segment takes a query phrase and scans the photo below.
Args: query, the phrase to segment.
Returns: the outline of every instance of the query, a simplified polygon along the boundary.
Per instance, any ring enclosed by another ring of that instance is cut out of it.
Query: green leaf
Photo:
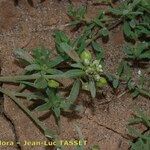
[[[123,27],[124,34],[128,37],[130,37],[132,33],[131,28],[128,22],[126,22],[128,21],[124,22]]]
[[[117,73],[120,77],[122,73],[123,73],[124,69],[124,61],[120,61],[122,62],[119,64],[119,66],[117,70]]]
[[[75,78],[80,77],[86,74],[85,73],[83,70],[79,69],[73,69],[71,70],[70,70],[66,72],[62,75],[60,76],[67,78]]]
[[[109,10],[110,12],[116,15],[122,15],[122,10],[117,9],[115,8],[111,8],[110,6]]]
[[[148,48],[148,43],[146,42],[141,42],[143,43],[139,43],[136,45],[135,46],[136,51],[135,52],[136,57],[139,58],[141,54],[145,52],[146,51],[144,50]],[[149,53],[150,55],[150,52]]]
[[[123,51],[128,55],[133,55],[132,48],[130,44],[126,44],[125,46],[124,44]]]
[[[37,64],[33,64],[26,66],[24,69],[27,71],[36,71],[41,70],[41,67]]]
[[[61,43],[60,46],[63,51],[71,58],[75,61],[78,62],[80,62],[80,59],[78,55],[74,49],[73,51],[73,48],[69,45],[66,43]]]
[[[63,111],[67,111],[73,108],[70,106],[73,106],[72,103],[66,100],[62,100],[60,106],[60,107]]]
[[[95,51],[103,53],[103,48],[96,42],[92,42],[92,46]]]
[[[104,49],[96,42],[92,42],[92,46],[93,48],[96,52],[96,58],[100,60],[103,60],[104,58]]]
[[[25,81],[22,81],[18,82],[25,86],[28,85],[26,86],[30,86],[36,88],[35,84],[31,82]]]
[[[69,5],[68,9],[67,13],[68,11],[68,15],[73,19],[71,20],[82,20],[84,17],[87,9],[86,6],[80,5],[82,6],[76,7],[72,6],[74,5]]]
[[[80,54],[85,50],[86,44],[86,37],[85,37],[82,35],[78,37],[77,38],[74,42],[73,45],[74,49],[76,49],[77,53]]]
[[[136,26],[136,21],[137,20],[133,19],[129,22],[131,28],[135,28]]]
[[[31,94],[27,95],[27,100],[30,100],[28,101],[33,100],[37,100],[42,99],[43,101],[45,97],[44,96],[42,93],[29,93]]]
[[[101,20],[102,19],[96,18],[92,21],[94,21],[94,23],[100,27],[103,27],[103,24]]]
[[[83,68],[85,67],[80,63],[77,63],[69,65],[74,68],[84,69]]]
[[[92,98],[95,98],[96,96],[96,89],[95,82],[92,78],[89,82],[89,89],[91,93]]]
[[[147,9],[150,10],[149,0],[142,0],[140,1],[142,6]]]
[[[141,1],[142,0],[133,0],[132,4],[131,2],[130,5],[130,6],[132,9],[136,7]]]
[[[68,58],[65,58],[59,55],[60,56],[58,56],[53,60],[50,62],[50,67],[54,67],[58,65],[63,62],[63,61],[67,59]]]
[[[71,41],[69,39],[63,31],[56,30],[54,33],[55,42],[58,44],[62,43],[63,42],[68,43]]]
[[[129,132],[129,134],[133,136],[134,137],[140,137],[141,135],[140,131],[134,128],[128,126],[127,128]]]
[[[63,72],[62,71],[57,69],[53,69],[49,68],[50,69],[45,70],[46,73],[54,75],[55,74],[62,74]]]
[[[53,107],[52,109],[57,119],[59,120],[61,112],[59,107]]]
[[[119,86],[119,80],[118,79],[114,79],[113,82],[113,87],[116,88]]]
[[[132,93],[133,98],[137,98],[135,97],[139,96],[139,94],[140,94],[138,90],[135,89]]]
[[[70,93],[67,99],[67,100],[71,101],[72,104],[77,98],[79,94],[80,88],[81,83],[80,80],[76,79],[78,80],[75,80]]]
[[[122,77],[126,80],[129,80],[130,79],[132,75],[131,68],[128,62],[126,61],[124,61],[124,68]]]
[[[43,89],[47,87],[47,82],[43,77],[39,77],[41,78],[36,79],[34,83],[35,87],[40,88],[38,89]]]
[[[128,62],[123,60],[122,62],[121,60],[121,64],[120,62],[119,66],[117,70],[117,74],[118,76],[123,78],[124,80],[128,81],[131,77],[131,68]]]
[[[33,55],[35,59],[35,63],[41,65],[39,66],[50,67],[49,65],[50,61],[50,50],[43,47],[38,47],[33,50]]]
[[[45,111],[50,110],[51,106],[52,108],[52,103],[48,102],[46,103],[44,103],[44,104],[37,107],[36,108],[35,110],[40,111]]]
[[[72,21],[68,24],[74,28],[79,24],[82,22],[79,20],[74,20],[76,21]]]
[[[100,33],[103,37],[107,37],[109,34],[109,32],[107,28],[105,27],[100,30]]]
[[[140,118],[133,118],[128,121],[128,125],[133,125],[137,124],[142,123],[142,119]]]
[[[140,117],[142,119],[142,123],[147,127],[149,128],[150,126],[150,117],[145,114],[142,110],[137,110],[137,117]]]
[[[129,80],[127,84],[129,90],[134,90],[135,89],[135,85],[133,81],[131,80]]]
[[[34,58],[27,52],[23,49],[15,49],[13,52],[17,59],[20,59],[29,63],[30,65],[34,60]]]
[[[149,50],[145,52],[144,52],[141,54],[140,54],[139,58],[142,59],[150,59],[150,51]]]

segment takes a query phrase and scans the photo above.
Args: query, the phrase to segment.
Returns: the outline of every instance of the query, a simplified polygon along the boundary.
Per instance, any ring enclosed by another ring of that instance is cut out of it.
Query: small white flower
[[[94,60],[92,64],[98,66],[100,62],[99,60]]]
[[[138,75],[141,75],[141,70],[138,70]]]
[[[102,65],[100,64],[98,64],[100,65],[97,67],[102,69]]]
[[[88,67],[85,72],[87,73],[85,74],[89,74],[93,73],[93,68]]]
[[[97,68],[97,72],[103,72],[102,66],[100,64]]]
[[[88,74],[89,74],[88,70],[86,70],[85,73]]]

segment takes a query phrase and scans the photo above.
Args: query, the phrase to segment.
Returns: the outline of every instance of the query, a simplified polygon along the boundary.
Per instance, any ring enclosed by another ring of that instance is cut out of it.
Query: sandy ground
[[[43,3],[40,3],[34,0],[35,7],[30,7],[25,0],[22,0],[17,7],[14,6],[12,1],[4,0],[0,0],[0,50],[1,74],[4,75],[12,75],[21,73],[22,69],[14,62],[14,58],[11,51],[15,48],[25,47],[29,51],[41,44],[53,50],[54,46],[53,36],[53,31],[57,28],[64,30],[71,36],[75,36],[76,34],[70,32],[70,29],[65,27],[69,20],[69,19],[66,13],[68,2],[67,0],[62,0],[60,3],[56,0],[47,0]],[[150,101],[142,97],[133,100],[130,94],[125,94],[119,98],[113,94],[113,92],[109,86],[105,91],[106,98],[99,96],[91,102],[89,95],[81,94],[79,100],[85,106],[85,112],[78,117],[73,116],[69,117],[62,116],[61,121],[61,128],[60,139],[64,140],[69,139],[67,140],[79,138],[77,132],[75,129],[74,124],[78,124],[87,143],[86,148],[88,150],[95,144],[100,146],[102,150],[127,150],[129,146],[128,143],[127,132],[126,128],[127,122],[134,109],[139,106],[148,111],[150,107],[149,102]],[[0,140],[20,141],[29,140],[42,141],[46,139],[40,131],[28,117],[8,97],[4,97],[4,109],[10,120],[9,120],[4,116],[0,114]],[[122,50],[121,50],[123,38],[119,26],[110,36],[110,42],[104,44],[105,50],[107,71],[114,72],[117,66],[116,64],[121,61],[122,55]],[[57,128],[53,116],[50,114],[44,115],[42,112],[35,115],[43,118],[48,127],[55,130]],[[88,2],[88,17],[96,16],[99,6],[95,6],[94,10]],[[21,145],[22,150],[49,150],[52,148],[23,146]],[[86,1],[73,0],[74,4],[78,5],[82,3],[86,5]],[[14,150],[19,148],[16,147],[4,147],[0,146],[0,150],[3,149]],[[74,150],[74,147],[66,147],[65,150]],[[5,85],[2,86],[12,89],[14,86]],[[24,105],[29,105],[29,102],[23,101]],[[111,101],[108,104],[107,101]]]

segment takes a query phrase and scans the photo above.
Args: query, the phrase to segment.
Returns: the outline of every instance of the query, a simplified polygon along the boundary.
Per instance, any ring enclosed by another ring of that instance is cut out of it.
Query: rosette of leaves
[[[108,38],[109,34],[108,28],[107,28],[106,24],[108,20],[109,20],[107,16],[106,16],[104,11],[99,11],[98,15],[86,24],[84,28],[83,35],[89,39],[95,38],[94,37],[95,35],[99,35],[99,37],[106,38]]]
[[[21,84],[22,85],[26,85],[22,87],[25,88],[31,87],[36,91],[30,94],[26,93],[21,93],[15,92],[15,95],[21,97],[25,97],[29,100],[37,100],[35,99],[41,100],[46,103],[37,108],[36,110],[52,110],[57,120],[59,120],[61,110],[67,109],[68,108],[69,110],[69,105],[71,105],[71,104],[70,100],[69,103],[64,100],[66,98],[61,98],[57,89],[62,86],[66,87],[65,81],[68,85],[68,80],[72,85],[72,81],[68,79],[63,79],[63,72],[57,69],[58,68],[53,68],[54,66],[53,59],[51,62],[50,59],[50,51],[41,47],[34,50],[33,51],[33,55],[31,55],[24,50],[23,49],[19,49],[14,51],[16,57],[20,60],[20,59],[25,62],[26,67],[25,68],[25,74],[22,76],[18,76],[14,78],[14,81],[9,81],[12,82],[16,82]],[[7,82],[9,82],[8,79]]]
[[[86,18],[86,12],[84,13],[84,17],[80,17],[83,18],[82,23],[84,22],[83,26],[83,33],[78,37],[77,38],[74,43],[74,44],[76,48],[77,46],[76,51],[80,53],[77,54],[79,54],[87,47],[85,46],[92,45],[94,51],[98,60],[99,58],[100,60],[104,59],[104,51],[103,49],[96,41],[97,38],[101,37],[105,40],[107,40],[109,35],[108,27],[109,25],[109,19],[106,15],[104,11],[99,11],[98,15],[94,18],[90,20]],[[78,19],[76,17],[72,17],[73,16],[73,12],[72,14],[68,13],[69,16],[71,16],[73,21],[76,22],[78,22]],[[73,28],[74,27],[78,27],[78,24],[74,24]],[[76,8],[72,6],[75,9],[72,9],[77,11],[77,9]],[[75,14],[78,12],[74,13]],[[78,47],[79,46],[81,47]]]
[[[74,5],[69,5],[67,12],[68,16],[71,18],[71,22],[70,25],[74,27],[78,25],[83,24],[86,22],[85,17],[86,12],[87,10],[86,6],[80,5],[82,6],[76,7],[72,6]]]
[[[124,46],[124,49],[123,49],[128,59],[135,61],[144,60],[150,60],[150,52],[149,47],[150,49],[150,44],[149,42],[145,42],[146,41],[142,42],[136,42],[136,43],[135,45],[128,43]]]
[[[54,65],[56,61],[57,60],[51,61],[50,56],[50,50],[46,49],[40,47],[33,50],[33,54],[31,55],[24,50],[22,49],[18,49],[14,51],[15,55],[25,66],[25,70],[24,75],[20,75],[7,77],[1,77],[0,82],[12,82],[16,83],[21,84],[21,90],[13,92],[15,96],[20,97],[24,97],[28,99],[29,100],[40,100],[44,102],[45,103],[40,106],[35,110],[51,110],[54,114],[57,120],[59,120],[60,116],[60,112],[63,110],[70,110],[70,108],[73,104],[76,99],[77,99],[79,91],[80,83],[77,79],[79,77],[84,73],[82,72],[84,71],[75,69],[76,70],[70,70],[66,72],[65,73],[57,69],[55,65]],[[59,93],[60,92],[60,88],[65,88],[72,85],[73,85],[72,89],[67,99],[67,102],[65,97],[61,97]],[[33,89],[32,93],[28,93],[24,92],[24,89],[28,89],[28,87]]]
[[[53,67],[55,66],[53,62],[54,61],[50,61],[50,52],[49,50],[42,47],[40,47],[33,50],[33,54],[31,55],[28,53],[23,49],[18,49],[14,51],[14,55],[15,55],[17,59],[22,60],[22,61],[25,65],[25,75],[29,76],[30,75],[40,76],[33,82],[35,83],[24,81],[21,83],[24,84],[29,85],[36,88],[43,89],[47,87],[48,85],[48,80],[50,80],[45,77],[47,75],[61,74],[63,72]]]
[[[109,11],[113,14],[121,18],[123,23],[123,31],[127,39],[131,39],[135,41],[139,38],[141,37],[143,38],[144,36],[144,39],[148,37],[150,33],[150,27],[149,22],[150,24],[148,17],[149,19],[150,14],[148,1],[146,0],[137,0],[129,1],[128,0],[124,2],[116,8],[110,8]]]
[[[96,32],[93,30],[98,30],[99,28],[98,34],[103,37],[108,37],[109,32],[108,31],[107,27],[105,25],[106,21],[107,23],[108,18],[106,16],[104,11],[99,11],[99,13],[95,18],[90,20],[88,18],[87,20],[86,13],[86,8],[85,6],[81,6],[78,8],[71,6],[68,9],[68,14],[71,18],[71,23],[69,24],[75,28],[76,26],[78,29],[79,25],[82,25],[83,23],[84,27],[83,36],[88,38],[92,38],[95,34],[94,32]]]

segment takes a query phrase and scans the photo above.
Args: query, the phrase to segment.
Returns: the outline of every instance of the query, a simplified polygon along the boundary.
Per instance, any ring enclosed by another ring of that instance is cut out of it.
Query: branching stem
[[[36,125],[40,128],[42,132],[44,132],[49,129],[36,117],[32,114],[30,110],[23,105],[18,99],[19,98],[17,98],[9,91],[3,88],[0,88],[0,92],[4,93],[6,95],[12,99],[21,109],[22,110],[27,114]],[[55,138],[56,136],[56,135],[52,130],[51,135],[51,139]]]

